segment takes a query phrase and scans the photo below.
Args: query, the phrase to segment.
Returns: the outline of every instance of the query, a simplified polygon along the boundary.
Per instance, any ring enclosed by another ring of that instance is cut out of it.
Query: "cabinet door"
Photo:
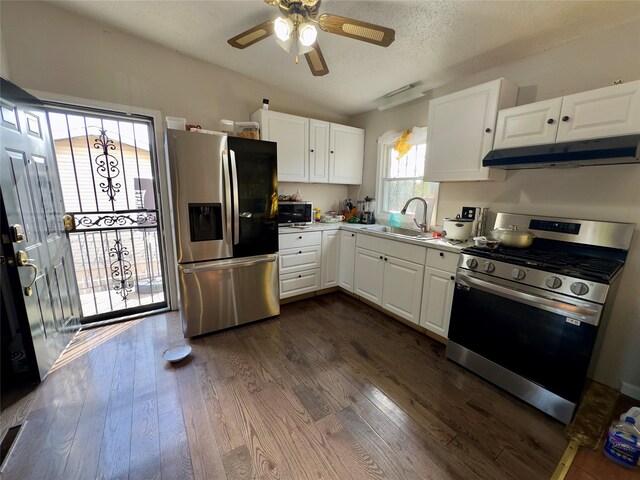
[[[310,144],[309,159],[309,181],[317,183],[327,183],[329,180],[329,143],[330,123],[318,120],[309,119],[309,140]]]
[[[332,123],[330,126],[330,133],[329,182],[337,184],[362,184],[362,175],[364,152],[364,130],[357,128]]]
[[[482,166],[482,160],[492,148],[502,79],[494,81],[431,100],[429,104],[428,121],[428,136],[425,175],[427,181],[465,181],[489,179],[489,169]],[[504,178],[504,172],[496,172],[496,177]]]
[[[339,260],[339,286],[350,292],[354,292],[354,274],[355,264],[356,242],[356,234],[348,231],[340,231],[340,237]]]
[[[624,84],[616,85],[564,97],[562,106],[561,119],[558,130],[557,141],[559,142],[597,138],[640,133],[640,80]]]
[[[340,241],[340,231],[338,230],[322,231],[322,256],[321,279],[321,288],[326,288],[338,286],[339,281]]]
[[[391,312],[416,324],[419,324],[424,267],[420,265],[391,257],[384,257],[384,275],[382,301],[382,307]]]
[[[263,139],[277,143],[278,169],[278,181],[309,182],[308,166],[309,152],[309,119],[292,115],[269,111],[265,111],[262,117],[264,123],[261,124]]]
[[[555,143],[560,117],[560,111],[562,103],[562,97],[498,111],[494,149],[499,149],[535,145],[550,144]]]
[[[455,282],[455,278],[454,274],[427,267],[426,266],[424,274],[424,286],[421,309],[420,320],[420,325],[425,328],[447,339]]]
[[[382,300],[384,265],[383,256],[379,253],[359,248],[356,248],[355,265],[355,284],[354,293],[355,293],[376,304],[380,305]]]

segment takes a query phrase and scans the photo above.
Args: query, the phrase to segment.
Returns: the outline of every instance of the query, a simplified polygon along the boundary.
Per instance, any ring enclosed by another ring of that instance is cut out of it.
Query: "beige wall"
[[[566,170],[549,169],[509,172],[505,182],[456,182],[440,184],[438,219],[458,213],[463,205],[488,206],[492,211],[491,223],[497,211],[570,217],[635,223],[637,227],[595,373],[596,379],[618,389],[622,381],[638,386],[640,394],[640,225],[640,165],[603,166]],[[518,105],[610,85],[615,79],[634,80],[640,78],[640,22],[633,21],[612,29],[599,32],[536,55],[491,69],[458,82],[435,89],[426,97],[385,112],[374,111],[351,118],[352,124],[366,129],[364,194],[375,192],[376,138],[388,129],[402,130],[415,125],[427,125],[428,100],[500,77],[507,78],[520,87]],[[355,189],[351,187],[348,192],[353,196]]]

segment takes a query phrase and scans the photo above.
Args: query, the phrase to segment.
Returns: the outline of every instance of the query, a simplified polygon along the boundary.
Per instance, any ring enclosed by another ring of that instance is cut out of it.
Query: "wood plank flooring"
[[[280,317],[187,341],[194,347],[191,358],[172,366],[160,358],[166,348],[184,342],[177,313],[162,314],[134,322],[81,332],[56,368],[28,399],[28,407],[12,409],[28,420],[2,472],[2,479],[58,478],[266,479],[548,479],[567,445],[560,424],[444,358],[444,346],[344,294],[334,293],[282,306]]]

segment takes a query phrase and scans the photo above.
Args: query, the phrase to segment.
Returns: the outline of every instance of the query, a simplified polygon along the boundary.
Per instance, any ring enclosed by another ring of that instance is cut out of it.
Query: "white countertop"
[[[460,243],[452,243],[445,239],[439,238],[435,239],[422,237],[412,237],[367,229],[373,225],[339,222],[337,223],[316,223],[302,227],[279,227],[279,233],[281,234],[330,230],[335,230],[340,229],[394,240],[416,245],[424,246],[428,248],[433,248],[457,253],[463,248],[474,245],[472,240]]]

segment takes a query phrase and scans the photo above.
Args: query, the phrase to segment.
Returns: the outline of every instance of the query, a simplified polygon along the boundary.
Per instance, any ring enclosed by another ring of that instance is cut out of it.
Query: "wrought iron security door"
[[[48,114],[54,143],[65,208],[65,227],[70,236],[82,310],[82,322],[87,323],[165,307],[167,299],[160,238],[158,202],[156,184],[156,163],[153,127],[146,119],[90,114],[81,111],[49,110]]]

